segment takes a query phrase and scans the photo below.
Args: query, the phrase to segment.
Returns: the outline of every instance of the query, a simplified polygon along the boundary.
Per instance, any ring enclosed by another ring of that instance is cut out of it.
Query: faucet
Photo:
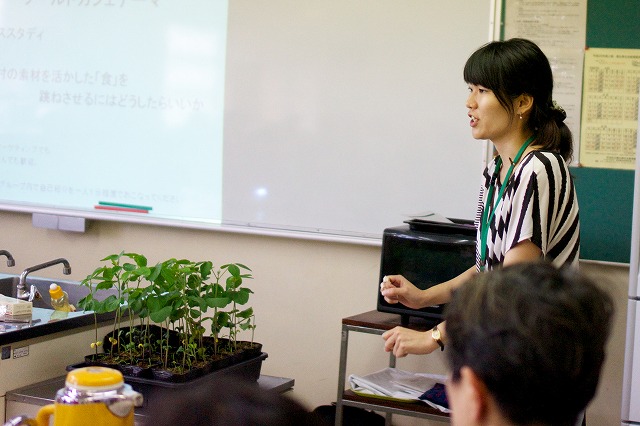
[[[58,264],[63,264],[63,273],[67,275],[71,274],[71,268],[69,262],[63,258],[59,258],[47,262],[26,268],[21,274],[17,286],[16,298],[23,300],[31,301],[35,298],[39,298],[41,296],[34,285],[28,292],[26,283],[27,275],[33,272]]]
[[[4,255],[7,259],[7,266],[10,267],[15,266],[15,261],[12,255],[6,250],[0,250],[0,255]]]

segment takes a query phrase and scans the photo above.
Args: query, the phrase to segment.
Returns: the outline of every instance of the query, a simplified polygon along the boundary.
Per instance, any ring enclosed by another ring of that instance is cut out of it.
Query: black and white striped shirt
[[[568,264],[577,266],[579,255],[579,211],[574,184],[566,163],[559,154],[545,151],[532,151],[523,157],[515,168],[489,225],[486,256],[486,271],[503,263],[507,251],[522,241],[530,240],[541,249],[543,256],[557,266]],[[500,188],[500,178],[493,179],[497,157],[484,171],[476,218],[477,237],[476,266],[480,271],[481,220],[484,209],[493,207]],[[493,200],[487,200],[490,185],[494,185]]]

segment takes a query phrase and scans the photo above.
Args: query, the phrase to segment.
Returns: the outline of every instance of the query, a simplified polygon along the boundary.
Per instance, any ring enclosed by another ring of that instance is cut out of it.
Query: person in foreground
[[[401,303],[410,308],[419,308],[447,303],[452,291],[477,273],[505,265],[545,258],[557,265],[578,265],[580,243],[579,236],[579,212],[575,189],[568,167],[573,152],[571,132],[564,122],[567,114],[552,100],[553,78],[549,61],[537,45],[525,38],[487,43],[471,55],[464,67],[464,80],[468,83],[469,95],[466,102],[472,138],[491,141],[497,155],[487,166],[482,176],[475,224],[477,229],[476,248],[476,264],[457,277],[424,290],[418,288],[401,275],[388,275],[381,284],[381,292],[388,303]],[[386,350],[400,356],[429,353],[443,346],[446,341],[446,326],[442,324],[432,331],[431,335],[398,327],[383,334]]]
[[[157,397],[152,406],[150,419],[144,423],[149,426],[173,426],[177,425],[208,426],[326,426],[324,420],[304,407],[296,400],[273,390],[260,389],[259,384],[229,375],[208,383],[190,388],[182,392],[170,392],[164,397]]]
[[[448,325],[448,346],[445,352],[450,369],[446,390],[452,414],[452,424],[460,426],[487,425],[533,425],[574,426],[595,393],[605,355],[605,345],[609,335],[613,313],[613,303],[610,296],[573,268],[557,268],[544,261],[511,266],[479,275],[455,292],[445,314]]]

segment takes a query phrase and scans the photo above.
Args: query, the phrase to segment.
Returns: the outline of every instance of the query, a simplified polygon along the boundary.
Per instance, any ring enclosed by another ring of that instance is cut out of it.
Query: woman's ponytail
[[[536,144],[544,149],[560,153],[567,163],[571,161],[573,154],[573,139],[571,131],[564,122],[566,118],[566,111],[554,101],[545,104],[546,108],[541,108],[539,104],[535,106],[530,118],[530,123],[537,135]]]

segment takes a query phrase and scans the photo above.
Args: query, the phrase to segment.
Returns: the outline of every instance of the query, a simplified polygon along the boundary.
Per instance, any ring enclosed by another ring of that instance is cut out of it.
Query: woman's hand
[[[431,331],[425,332],[417,331],[398,326],[385,332],[382,336],[385,341],[385,352],[392,352],[395,357],[403,357],[409,354],[428,354],[440,348],[438,344],[431,336]]]
[[[408,280],[401,275],[389,275],[384,277],[380,287],[381,293],[387,303],[401,303],[410,308],[417,309],[447,303],[451,298],[451,292],[478,273],[474,264],[467,270],[455,277],[445,282],[430,287],[424,290],[419,289]]]
[[[401,275],[391,275],[385,276],[380,286],[381,293],[384,297],[386,302],[389,303],[394,304],[399,302],[410,308],[418,309],[424,307],[422,300],[422,291]]]

